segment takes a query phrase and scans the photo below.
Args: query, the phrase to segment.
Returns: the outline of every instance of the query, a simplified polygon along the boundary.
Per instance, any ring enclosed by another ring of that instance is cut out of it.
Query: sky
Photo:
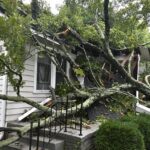
[[[47,4],[50,5],[50,6],[52,13],[57,14],[58,14],[59,11],[58,11],[57,7],[61,6],[63,4],[64,0],[43,0],[46,1]],[[29,4],[31,1],[32,0],[22,0],[25,4]]]

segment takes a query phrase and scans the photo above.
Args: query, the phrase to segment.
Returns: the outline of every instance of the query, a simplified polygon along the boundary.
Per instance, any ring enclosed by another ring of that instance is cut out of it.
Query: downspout
[[[56,87],[56,67],[54,63],[52,61],[51,64],[51,86],[54,90]],[[53,58],[52,58],[53,60],[55,59]]]
[[[5,127],[6,112],[6,101],[4,100],[2,100],[2,104],[1,115],[1,125],[0,123],[1,127]],[[3,83],[2,94],[7,95],[7,89],[8,81],[7,83],[8,79],[7,81],[7,75],[4,75],[3,78]],[[0,132],[0,140],[2,140],[4,136],[4,131]],[[5,56],[7,53],[7,51],[5,51]]]
[[[138,60],[137,61],[137,81],[139,81],[139,72],[140,60],[141,58],[139,53],[137,56]],[[136,98],[139,98],[139,91],[136,91]],[[139,101],[136,102],[139,103]]]

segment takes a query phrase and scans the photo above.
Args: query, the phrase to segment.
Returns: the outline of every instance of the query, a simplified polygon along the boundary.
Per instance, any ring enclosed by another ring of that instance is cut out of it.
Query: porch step
[[[64,140],[56,139],[55,137],[50,140],[50,143],[49,141],[49,137],[48,139],[49,134],[49,130],[47,127],[45,130],[45,135],[46,137],[44,139],[45,142],[44,146],[44,150],[60,150],[64,150]],[[18,141],[2,149],[3,150],[28,150],[29,148],[29,135],[26,135],[24,136]],[[29,122],[9,122],[8,126],[11,127],[21,127],[25,125],[29,124]],[[44,135],[44,129],[40,129],[40,134],[41,136],[39,138],[39,150],[43,150],[42,148],[43,144],[43,139],[42,135]],[[33,132],[32,143],[32,149],[34,150],[36,149],[37,139],[36,133],[37,134],[34,130]],[[51,129],[51,133],[50,133],[53,138],[53,135],[58,134],[54,132],[59,132],[60,128],[57,126],[56,128],[52,127]]]
[[[21,150],[15,147],[9,146],[7,146],[1,149],[2,150]]]
[[[44,150],[64,150],[64,140],[56,139],[54,139],[50,140],[50,143],[49,140],[49,138],[45,137],[44,140],[42,136],[40,136],[39,139],[39,149],[43,147],[43,139],[44,141]],[[20,143],[23,143],[28,145],[29,148],[29,138],[28,136],[24,136],[20,141]],[[36,135],[35,137],[34,135],[32,138],[32,147],[36,149],[37,139]],[[28,149],[24,149],[22,150],[26,150]]]
[[[27,148],[27,146],[23,144],[21,144],[21,143],[17,141],[18,142],[15,142],[1,149],[4,150],[28,150],[30,148]]]
[[[42,149],[43,147],[43,137],[39,137],[39,150],[64,150],[64,140],[54,139],[52,139],[49,143],[49,139],[47,138],[44,139],[45,143],[44,145],[44,149]],[[16,143],[10,144],[10,145],[3,148],[0,150],[29,150],[29,138],[26,136],[22,138],[19,142],[14,142]],[[35,141],[37,141],[37,137],[33,137],[32,140],[32,149],[35,150],[36,150],[36,146],[37,142]]]

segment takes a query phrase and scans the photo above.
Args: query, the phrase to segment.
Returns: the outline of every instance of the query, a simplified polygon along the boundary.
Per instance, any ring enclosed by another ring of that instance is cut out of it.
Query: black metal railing
[[[69,101],[68,96],[65,101],[63,100],[60,101],[52,105],[53,106],[49,108],[51,111],[51,116],[47,117],[46,116],[35,121],[31,121],[29,136],[29,150],[32,150],[33,144],[33,138],[37,139],[34,142],[34,150],[36,146],[36,150],[43,150],[45,149],[45,145],[49,143],[49,146],[51,141],[51,140],[55,138],[61,131],[67,132],[69,128],[80,131],[79,132],[79,136],[82,136],[82,132],[83,110],[83,100],[79,100]],[[37,128],[35,130],[34,127],[35,123],[37,126]],[[42,136],[42,141],[41,139]],[[36,141],[36,145],[35,143]]]

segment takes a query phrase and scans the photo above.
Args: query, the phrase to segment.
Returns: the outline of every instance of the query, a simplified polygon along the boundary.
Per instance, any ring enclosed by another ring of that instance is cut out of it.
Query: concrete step
[[[0,150],[21,150],[19,149],[14,147],[8,146],[5,147]]]
[[[39,139],[39,150],[64,150],[64,140],[54,139],[52,139],[49,143],[49,138],[45,138],[44,141],[45,141],[44,144],[44,149],[42,149],[43,147],[43,137],[40,136]],[[21,138],[19,142],[14,142],[16,143],[10,144],[10,145],[3,148],[0,150],[29,150],[29,138],[30,137],[26,136],[22,138],[22,140]],[[32,140],[32,150],[36,150],[37,138],[38,137],[33,137]]]
[[[50,140],[50,143],[49,140],[49,138],[45,137],[44,140],[44,150],[47,150],[45,149],[50,150],[64,150],[64,140],[56,139],[54,139]],[[24,143],[25,144],[29,147],[29,136],[24,136],[20,141],[20,143]],[[35,137],[34,135],[32,138],[32,146],[33,150],[36,149],[37,139],[36,135]],[[43,138],[41,135],[39,138],[39,147],[42,148],[43,146]],[[28,150],[26,149],[20,149],[23,150]]]
[[[15,142],[1,149],[3,150],[28,150],[30,148],[27,149],[27,146],[22,143],[21,143],[17,141],[18,142]]]
[[[56,139],[52,139],[49,143],[49,137],[48,139],[49,134],[49,130],[47,127],[45,130],[45,135],[46,137],[44,139],[45,143],[44,146],[45,146],[44,150],[64,150],[64,140]],[[29,135],[26,135],[18,141],[2,149],[3,150],[28,150],[29,148]],[[11,127],[21,127],[29,123],[30,122],[9,122],[8,126]],[[37,137],[36,136],[36,131],[37,130],[33,131],[32,144],[32,149],[35,150],[36,150]],[[56,127],[56,131],[54,126],[53,128],[52,126],[51,131],[51,136],[55,135],[56,134],[60,131],[60,127]],[[41,136],[39,138],[39,148],[40,146],[39,150],[43,150],[40,148],[42,148],[43,144],[43,137]],[[42,135],[44,134],[44,129],[40,129],[40,135]]]

